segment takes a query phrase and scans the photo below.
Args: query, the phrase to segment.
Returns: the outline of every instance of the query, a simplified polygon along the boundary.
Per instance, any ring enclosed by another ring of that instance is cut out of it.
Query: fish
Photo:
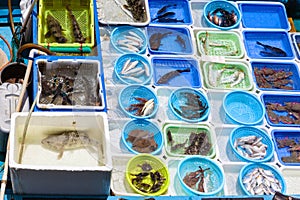
[[[48,29],[48,31],[45,35],[46,38],[53,36],[56,42],[61,43],[65,43],[67,42],[67,38],[64,36],[62,27],[57,19],[55,18],[50,14],[48,14],[46,20],[47,25]]]
[[[178,34],[175,41],[179,43],[182,47],[184,49],[186,49],[186,44],[184,39],[179,35]]]
[[[151,22],[152,22],[156,20],[169,17],[173,17],[175,14],[175,12],[166,12],[166,13],[159,15],[151,20]]]
[[[87,133],[83,131],[71,130],[73,131],[66,131],[55,134],[52,134],[48,136],[41,141],[41,143],[43,147],[59,153],[57,159],[61,159],[65,150],[75,149],[80,148],[82,148],[90,146],[94,146],[98,147],[99,143],[99,142],[93,139],[91,139]]]
[[[156,14],[159,15],[165,12],[168,8],[172,7],[176,7],[178,5],[176,4],[169,4],[167,5],[166,5],[159,9]]]
[[[73,13],[70,7],[70,5],[67,5],[66,8],[68,10],[70,18],[72,23],[71,22],[73,29],[73,35],[75,39],[75,42],[81,43],[85,43],[86,39],[86,37],[84,37],[77,20],[76,19],[76,18]]]
[[[161,18],[157,20],[157,22],[164,23],[176,23],[181,22],[179,23],[184,23],[184,19],[170,18]]]
[[[260,51],[260,53],[262,56],[269,57],[274,57],[272,56],[279,57],[286,57],[287,55],[287,53],[281,49],[277,47],[272,46],[264,44],[258,41],[256,41],[256,44],[261,46],[264,47],[265,51]]]
[[[158,50],[161,45],[161,40],[165,37],[170,34],[172,34],[172,32],[161,33],[159,32],[157,33],[155,33],[151,35],[149,40],[150,46],[151,49],[154,50]]]
[[[174,70],[169,72],[165,74],[162,77],[161,76],[157,82],[159,84],[165,84],[169,82],[169,81],[175,77],[180,75],[181,73],[186,72],[190,72],[190,68],[184,68],[186,69],[178,70]]]
[[[233,87],[241,83],[244,79],[245,78],[245,74],[243,72],[239,72],[238,78],[233,82],[230,84],[230,87]]]

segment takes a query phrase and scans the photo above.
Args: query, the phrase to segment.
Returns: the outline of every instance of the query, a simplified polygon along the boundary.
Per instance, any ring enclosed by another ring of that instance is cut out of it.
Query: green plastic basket
[[[231,62],[221,63],[209,62],[205,62],[203,65],[204,76],[205,80],[205,86],[209,89],[217,89],[221,90],[226,89],[230,89],[251,90],[253,87],[253,83],[251,73],[248,66],[244,63],[240,62]],[[244,78],[240,79],[239,79],[238,75],[235,76],[233,75],[238,72],[244,74]],[[232,81],[222,82],[222,80],[229,79],[231,79],[232,76]]]
[[[222,56],[226,58],[241,58],[244,56],[244,52],[242,48],[241,39],[241,38],[236,32],[226,31],[199,31],[196,35],[197,44],[199,53],[202,55],[211,56]]]
[[[38,44],[47,47],[65,48],[69,48],[74,47],[74,48],[83,47],[93,47],[95,42],[94,19],[93,0],[76,0],[72,1],[68,0],[40,0],[39,3],[38,29]],[[52,15],[56,20],[58,20],[63,30],[63,35],[66,37],[67,41],[66,43],[60,43],[56,42],[53,36],[47,38],[45,36],[48,31],[46,20],[48,14]],[[66,8],[67,4],[71,8],[72,12],[76,19],[80,27],[81,32],[86,39],[85,43],[80,43],[76,42],[73,35],[73,31],[72,22],[68,11]]]

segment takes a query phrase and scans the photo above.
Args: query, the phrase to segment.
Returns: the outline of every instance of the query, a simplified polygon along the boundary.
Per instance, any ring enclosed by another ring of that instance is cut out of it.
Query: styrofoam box
[[[11,179],[14,193],[19,194],[36,194],[59,195],[109,195],[110,187],[110,181],[112,169],[112,163],[110,153],[110,142],[108,128],[107,113],[99,112],[38,112],[31,115],[28,128],[26,132],[24,145],[22,145],[23,132],[28,115],[28,113],[13,113],[12,120],[9,159],[9,163],[11,175]],[[97,141],[97,145],[85,146],[83,148],[65,149],[61,158],[58,158],[59,153],[50,149],[45,148],[41,144],[41,140],[52,134],[55,134],[70,130],[85,131],[90,139]]]

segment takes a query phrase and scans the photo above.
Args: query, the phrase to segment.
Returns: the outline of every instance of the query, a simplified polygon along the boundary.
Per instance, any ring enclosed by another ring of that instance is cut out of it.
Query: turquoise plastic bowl
[[[189,122],[193,123],[203,121],[207,119],[210,112],[210,106],[208,100],[204,94],[198,90],[197,90],[190,88],[179,88],[171,93],[171,94],[168,101],[168,105],[172,112],[177,118],[187,122]],[[184,93],[188,93],[199,96],[199,98],[203,103],[207,105],[207,109],[206,110],[201,117],[189,118],[187,118],[181,115],[179,112],[181,110],[180,106],[186,105],[186,99],[183,95]]]
[[[229,120],[237,124],[246,125],[254,125],[258,124],[263,120],[265,113],[265,109],[263,105],[258,98],[257,98],[253,95],[245,91],[233,91],[226,94],[223,100],[223,108]]]
[[[209,26],[223,30],[229,30],[238,27],[241,21],[242,15],[241,17],[241,13],[237,7],[233,3],[223,0],[214,0],[212,1],[211,1],[206,4],[205,4],[203,13],[205,20]],[[226,27],[219,26],[211,22],[207,17],[208,13],[212,14],[218,8],[224,9],[225,10],[231,13],[233,10],[237,17],[237,21],[234,25]]]
[[[185,192],[187,192],[189,196],[190,195],[194,195],[211,196],[215,195],[221,191],[223,189],[225,181],[225,178],[223,169],[214,161],[210,159],[204,157],[198,156],[188,156],[183,159],[180,162],[177,169],[177,172],[180,183]],[[209,175],[209,179],[210,181],[206,183],[208,190],[209,191],[204,192],[200,192],[196,190],[191,188],[187,185],[185,184],[183,180],[187,173],[194,172],[198,170],[200,165],[203,170],[209,167],[209,170],[205,171],[205,177],[208,173]]]
[[[247,162],[266,162],[270,160],[273,156],[274,152],[274,145],[270,136],[264,131],[254,127],[243,126],[235,128],[232,132],[231,132],[229,140],[230,144],[231,147],[236,156],[242,161]],[[238,152],[234,146],[234,143],[236,139],[247,136],[252,136],[252,135],[263,138],[262,139],[261,142],[266,145],[267,145],[266,154],[264,158],[262,159],[252,159],[244,156]]]
[[[145,84],[149,83],[151,79],[153,74],[153,70],[148,60],[144,57],[138,54],[132,54],[128,53],[130,54],[125,54],[121,56],[116,60],[114,68],[114,71],[117,77],[122,83],[129,84]],[[130,62],[138,61],[138,63],[135,68],[140,68],[145,71],[144,72],[143,74],[134,77],[137,81],[130,79],[130,75],[123,75],[121,73],[124,66],[128,59],[130,59]],[[129,78],[125,78],[128,77],[129,76]],[[148,71],[147,73],[145,72]]]
[[[127,139],[130,132],[134,130],[139,129],[146,131],[147,131],[154,134],[154,139],[157,144],[158,145],[156,150],[150,153],[151,154],[156,155],[154,154],[158,154],[161,152],[163,145],[163,137],[162,133],[158,127],[158,126],[153,123],[150,121],[142,119],[135,119],[137,120],[132,120],[126,123],[122,131],[122,135],[121,137],[123,142],[129,151],[135,154],[140,154],[141,152],[136,151],[133,149],[132,148],[132,143],[125,140]]]
[[[130,85],[126,87],[119,93],[118,100],[120,106],[123,111],[127,115],[132,118],[140,119],[144,119],[153,117],[156,113],[158,109],[159,105],[158,99],[157,96],[152,90],[145,86],[141,85]],[[139,97],[147,99],[147,100],[154,99],[154,106],[153,110],[149,115],[143,116],[139,116],[135,115],[136,110],[132,111],[128,111],[126,108],[130,107],[130,105],[138,103],[140,103],[139,101],[135,99],[135,97]]]
[[[278,192],[285,193],[286,191],[286,184],[284,179],[280,172],[274,167],[266,164],[260,163],[251,163],[246,165],[240,170],[240,171],[238,179],[239,184],[242,189],[244,193],[250,196],[252,196],[252,195],[245,187],[243,183],[243,180],[244,176],[248,174],[249,172],[258,167],[261,168],[265,169],[263,170],[268,170],[272,171],[272,172],[277,180],[279,181],[282,187],[281,191]]]
[[[118,45],[118,41],[120,40],[127,39],[123,36],[128,35],[129,35],[129,31],[131,31],[138,35],[143,41],[142,46],[140,47],[138,52],[134,52],[139,54],[144,53],[147,47],[147,41],[145,33],[139,28],[137,28],[129,26],[119,26],[121,27],[117,27],[111,32],[111,36],[110,38],[112,46],[120,53],[134,53],[133,51],[125,50],[121,48],[120,49],[120,45]]]

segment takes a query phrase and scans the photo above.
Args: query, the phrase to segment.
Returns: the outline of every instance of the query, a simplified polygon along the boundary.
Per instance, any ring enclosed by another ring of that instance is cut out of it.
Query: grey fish
[[[84,43],[86,40],[86,38],[84,37],[79,25],[76,19],[76,18],[72,12],[68,4],[66,7],[67,11],[68,9],[69,14],[72,24],[73,29],[73,33],[75,40],[75,42],[82,43]]]
[[[63,31],[62,27],[57,19],[56,19],[50,14],[48,14],[46,20],[47,25],[48,29],[48,31],[45,35],[46,38],[53,36],[56,42],[61,43],[66,43],[67,41],[66,37],[63,35]]]
[[[157,82],[159,84],[165,84],[169,82],[169,80],[173,79],[175,77],[180,75],[181,73],[185,72],[189,72],[191,71],[190,68],[186,68],[181,70],[177,69],[179,70],[174,70],[169,72],[165,74],[161,77],[160,78]]]
[[[46,148],[54,151],[59,152],[58,159],[61,159],[63,155],[64,150],[68,150],[72,149],[83,148],[89,146],[97,146],[100,144],[95,140],[91,139],[86,132],[78,131],[67,131],[56,134],[53,134],[48,136],[41,141],[42,145]]]

